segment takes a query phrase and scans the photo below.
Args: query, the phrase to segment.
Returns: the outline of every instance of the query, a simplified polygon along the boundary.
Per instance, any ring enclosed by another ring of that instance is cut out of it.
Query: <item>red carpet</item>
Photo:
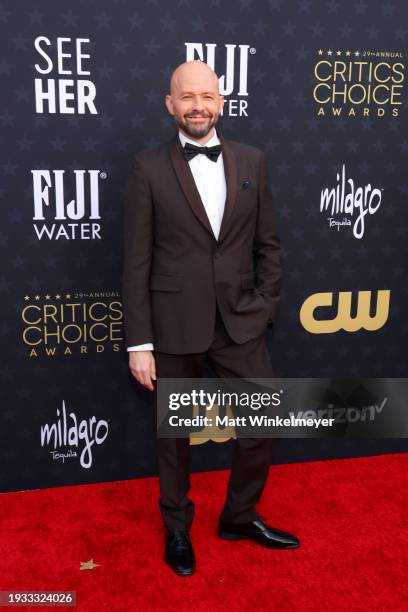
[[[57,608],[91,612],[148,610],[197,612],[221,609],[256,612],[260,610],[293,611],[321,610],[379,612],[403,610],[407,603],[407,481],[408,455],[386,455],[375,457],[272,466],[267,488],[258,510],[274,526],[294,533],[301,539],[301,547],[295,550],[279,551],[264,549],[250,542],[225,542],[216,536],[217,517],[222,505],[228,472],[213,472],[193,475],[191,496],[196,503],[196,515],[191,534],[197,557],[197,574],[187,578],[178,578],[162,562],[163,531],[157,505],[158,479],[141,479],[123,482],[61,488],[1,495],[1,526],[0,590],[77,590],[77,608]],[[80,563],[92,558],[99,568],[79,571]]]

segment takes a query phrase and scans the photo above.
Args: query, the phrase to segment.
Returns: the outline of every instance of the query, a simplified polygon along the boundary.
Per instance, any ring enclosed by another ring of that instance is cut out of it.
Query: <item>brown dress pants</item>
[[[273,372],[265,334],[241,344],[234,343],[228,335],[217,306],[216,318],[213,341],[207,352],[181,355],[163,353],[155,351],[156,371],[157,378],[201,378],[206,358],[218,377],[225,378],[273,378]],[[258,517],[255,507],[260,498],[267,479],[271,457],[271,439],[236,438],[234,442],[233,456],[226,500],[220,517],[224,522],[241,523],[254,520]],[[190,528],[194,514],[194,504],[187,496],[190,489],[190,448],[189,438],[157,438],[157,445],[160,492],[159,505],[165,526],[170,530],[182,530]]]

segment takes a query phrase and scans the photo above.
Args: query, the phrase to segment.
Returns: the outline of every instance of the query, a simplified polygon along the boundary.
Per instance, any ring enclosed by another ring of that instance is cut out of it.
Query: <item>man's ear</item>
[[[168,112],[172,115],[174,115],[173,104],[172,98],[170,94],[167,94],[165,98],[165,102]]]
[[[220,95],[219,98],[219,111],[221,112],[222,108],[223,110],[224,103],[225,101],[224,96]]]

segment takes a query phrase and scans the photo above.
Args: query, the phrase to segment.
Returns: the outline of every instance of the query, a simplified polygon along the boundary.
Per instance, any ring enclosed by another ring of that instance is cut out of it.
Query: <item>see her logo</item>
[[[90,54],[84,52],[82,47],[91,41],[84,38],[71,39],[71,38],[58,37],[56,41],[56,48],[46,36],[38,36],[34,42],[34,46],[40,57],[39,62],[35,64],[35,69],[39,75],[51,75],[55,78],[35,78],[35,93],[36,113],[63,114],[97,114],[98,112],[95,106],[96,89],[94,83],[88,79],[78,78],[84,75],[91,75],[90,71],[84,69],[84,60],[90,59]]]

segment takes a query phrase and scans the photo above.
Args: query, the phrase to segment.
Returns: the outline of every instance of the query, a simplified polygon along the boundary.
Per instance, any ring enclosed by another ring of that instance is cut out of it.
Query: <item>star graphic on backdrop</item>
[[[0,166],[3,170],[4,175],[7,176],[15,176],[16,174],[17,169],[17,165],[12,163],[8,161]]]
[[[127,101],[129,97],[129,93],[128,93],[124,90],[121,88],[120,90],[114,93],[114,96],[116,103],[124,104],[128,102]]]
[[[105,62],[102,62],[97,68],[98,77],[101,79],[110,79],[113,68],[110,66]]]
[[[286,37],[287,36],[293,36],[295,32],[296,28],[296,27],[293,23],[289,22],[286,23],[286,24],[282,26],[282,29]]]
[[[5,110],[1,116],[0,114],[0,119],[1,127],[12,127],[14,124],[14,115],[11,115],[8,110]]]
[[[384,16],[392,16],[394,13],[395,7],[396,6],[389,2],[386,2],[383,6],[383,12]]]
[[[21,84],[19,88],[15,90],[15,96],[18,102],[22,101],[27,102],[28,102],[30,97],[30,93],[28,89],[23,85],[25,84]]]
[[[33,141],[29,139],[25,136],[22,136],[24,137],[16,141],[20,151],[29,151],[31,150]]]
[[[91,137],[88,137],[84,142],[83,140],[83,144],[85,151],[89,152],[93,152],[97,150],[96,149],[97,143],[95,139]]]
[[[125,54],[129,46],[129,43],[127,43],[121,39],[118,41],[114,41],[112,44],[115,50],[116,55],[117,54]]]
[[[311,28],[313,37],[318,38],[323,36],[323,33],[326,28],[321,24],[319,23],[315,23]]]
[[[366,3],[360,0],[355,6],[355,11],[357,15],[363,15],[366,13],[368,6]]]
[[[110,128],[112,127],[113,117],[109,115],[105,114],[98,118],[100,125],[104,128]]]
[[[38,25],[42,24],[43,20],[43,15],[38,9],[34,9],[33,11],[28,13],[29,16],[32,24]]]
[[[147,42],[144,46],[146,49],[149,56],[153,56],[157,55],[160,48],[160,44],[159,46],[155,41],[151,39],[148,44]]]
[[[12,39],[12,41],[14,45],[16,51],[19,50],[26,50],[27,48],[28,42],[29,42],[27,38],[23,37],[21,33],[19,33],[16,37]]]
[[[279,98],[273,93],[272,93],[268,95],[265,101],[267,107],[271,107],[272,106],[276,107],[277,106],[279,102]]]
[[[3,59],[0,63],[0,75],[8,75],[10,74],[11,66],[7,61]]]
[[[64,150],[65,144],[66,144],[64,140],[62,140],[58,135],[54,140],[50,141],[50,145],[53,151],[58,151],[62,152]]]
[[[262,20],[258,19],[258,21],[251,26],[253,30],[255,35],[261,35],[265,34],[266,27],[264,22]]]
[[[299,8],[301,13],[309,13],[311,8],[311,0],[299,0],[298,5]]]
[[[296,50],[296,56],[298,61],[305,61],[310,53],[311,55],[311,51],[310,49],[306,49],[304,45],[301,45],[303,46]]]
[[[302,152],[304,148],[304,144],[302,141],[298,140],[293,143],[292,148],[295,153],[300,153]]]
[[[108,16],[105,11],[101,11],[103,12],[98,16],[96,18],[97,23],[97,27],[101,29],[108,29],[111,27],[111,23],[112,17]]]
[[[341,37],[346,38],[350,37],[350,36],[352,32],[352,28],[347,24],[343,24],[340,28]]]
[[[333,13],[337,13],[338,9],[339,9],[340,3],[336,0],[330,0],[330,1],[326,3],[327,9],[329,14]]]
[[[161,18],[161,28],[162,32],[174,32],[176,23],[176,20],[171,17],[167,14],[162,20]]]
[[[141,17],[138,13],[136,13],[131,16],[129,20],[131,27],[132,31],[134,29],[141,30],[145,19]]]
[[[282,52],[282,49],[279,48],[275,46],[272,46],[268,51],[268,59],[270,60],[274,60],[278,59]]]
[[[238,26],[238,22],[234,21],[230,18],[224,22],[224,31],[228,34],[234,34],[236,33],[236,29]]]
[[[6,11],[1,5],[0,8],[0,22],[5,23],[7,23],[9,15],[11,14],[10,11]]]
[[[71,9],[66,13],[64,15],[63,13],[62,17],[65,23],[65,25],[70,26],[68,25],[76,26],[78,22],[79,18],[79,15],[73,13]]]

